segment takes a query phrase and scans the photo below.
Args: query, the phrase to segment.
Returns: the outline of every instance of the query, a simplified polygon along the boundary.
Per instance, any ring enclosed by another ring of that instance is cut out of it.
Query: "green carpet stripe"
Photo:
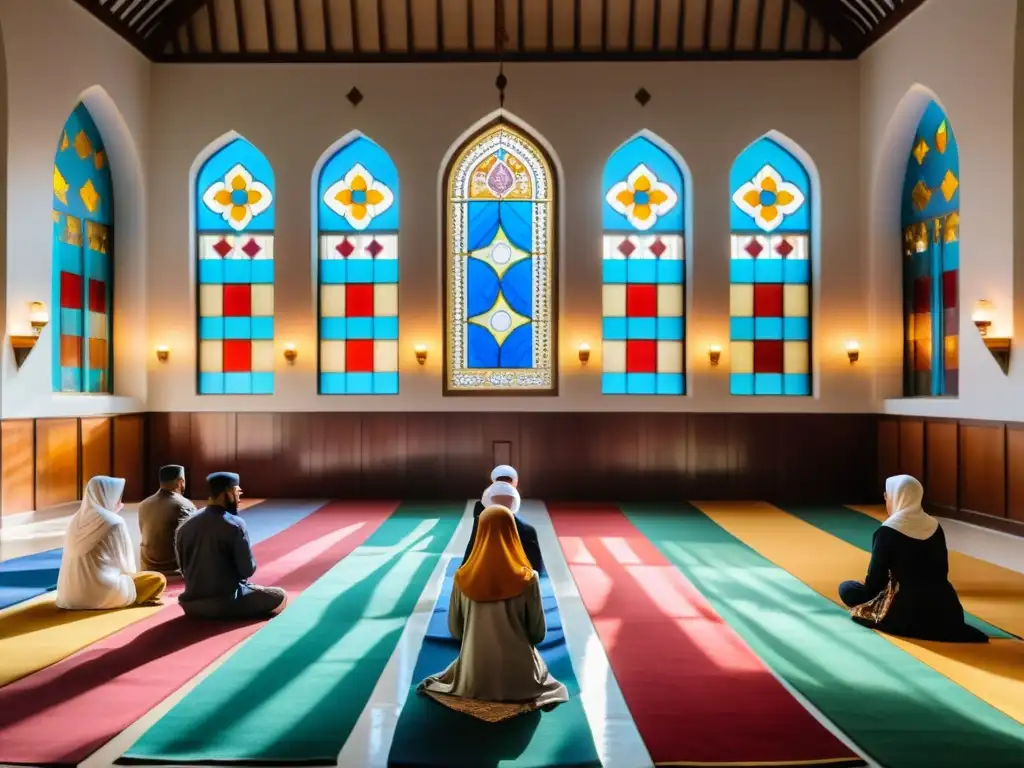
[[[962,768],[983,765],[987,768],[1019,768],[1024,750],[1024,727],[887,642],[883,637],[850,621],[848,613],[754,551],[690,505],[628,505],[621,507],[632,522],[705,596],[716,610],[772,670],[798,691],[875,760],[888,768]]]
[[[125,762],[193,763],[219,762],[332,765],[369,699],[430,576],[457,527],[465,505],[461,504],[402,504],[365,542],[315,583],[164,716],[126,753]]]
[[[860,549],[870,552],[873,535],[880,525],[878,520],[845,507],[791,507],[777,505],[786,512]],[[970,614],[965,614],[966,622],[984,632],[991,638],[1004,639],[1014,639],[1015,636],[996,627]],[[863,578],[863,574],[853,574],[849,578]]]

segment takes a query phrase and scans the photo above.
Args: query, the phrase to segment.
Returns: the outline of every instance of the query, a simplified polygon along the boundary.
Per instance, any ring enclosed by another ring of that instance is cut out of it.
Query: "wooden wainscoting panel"
[[[924,419],[902,419],[899,424],[900,431],[899,440],[900,473],[911,475],[923,483],[925,475],[925,436]]]
[[[282,470],[287,471],[288,459],[282,450],[282,421],[288,414],[248,412],[238,412],[235,422],[235,459],[229,470],[237,472],[243,477],[243,488],[248,496],[260,498],[281,497],[281,480],[279,476]]]
[[[408,413],[406,417],[406,460],[405,469],[409,494],[426,499],[453,498],[458,499],[457,490],[451,488],[446,476],[447,446],[443,422],[439,421],[434,413]],[[522,476],[522,465],[517,463],[519,470]],[[479,483],[483,483],[489,478],[483,477]]]
[[[887,478],[901,473],[900,458],[900,419],[891,417],[881,417],[878,422],[877,444],[878,464],[878,487],[884,487],[884,483]]]
[[[958,508],[959,424],[954,421],[942,421],[926,420],[925,425],[925,467],[923,477],[918,478],[924,483],[926,502],[938,511]]]
[[[1007,482],[1007,511],[1009,519],[1024,523],[1024,424],[1007,425],[1006,440],[1007,455],[1006,460]]]
[[[407,445],[405,413],[374,413],[371,418],[362,420],[360,448],[361,462],[361,495],[368,497],[402,499],[408,491],[406,472]]]
[[[0,495],[2,502],[1,515],[10,515],[33,510],[35,506],[35,484],[34,480],[35,468],[35,426],[32,419],[0,421],[0,468],[2,472]]]
[[[81,418],[81,456],[82,468],[81,472],[83,488],[91,477],[102,475],[109,476],[114,474],[112,459],[113,455],[112,421],[110,417]]]
[[[193,475],[191,424],[191,414],[176,412],[155,412],[147,414],[148,441],[163,448],[159,457],[150,452],[150,460],[147,464],[147,475],[143,478],[145,487],[157,481],[159,468],[167,464],[176,464],[184,467],[186,471],[186,483],[189,488],[193,488],[199,492],[198,499],[204,495],[204,479]]]
[[[644,419],[642,430],[639,461],[634,483],[647,490],[652,499],[658,499],[657,492],[662,491],[668,494],[685,494],[691,479],[689,472],[689,443],[690,415],[682,412],[655,414],[656,418]]]
[[[80,496],[79,489],[79,424],[76,418],[37,419],[35,450],[36,459],[35,494],[36,508],[40,510],[77,500]]]
[[[236,413],[197,412],[191,414],[190,427],[192,469],[196,482],[193,492],[199,498],[205,496],[205,479],[209,474],[220,471],[232,471],[236,463],[235,440]],[[175,463],[168,461],[162,463]]]
[[[126,480],[124,499],[126,503],[138,502],[150,494],[146,492],[156,487],[157,478],[146,476],[145,414],[128,414],[115,416],[113,420],[113,471],[115,475]]]
[[[960,506],[962,510],[1006,518],[1006,478],[1005,425],[1001,423],[960,422],[960,464],[959,468]]]

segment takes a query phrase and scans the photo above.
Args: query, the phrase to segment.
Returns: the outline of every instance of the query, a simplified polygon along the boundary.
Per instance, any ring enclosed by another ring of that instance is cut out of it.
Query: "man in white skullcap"
[[[481,500],[477,502],[474,508],[474,518],[472,531],[463,559],[468,559],[476,539],[479,516],[487,506],[496,505],[504,506],[512,511],[523,548],[533,568],[539,573],[545,573],[544,565],[536,529],[518,515],[521,501],[517,488],[518,482],[518,474],[514,468],[508,465],[498,465],[491,473],[492,484],[485,491]]]

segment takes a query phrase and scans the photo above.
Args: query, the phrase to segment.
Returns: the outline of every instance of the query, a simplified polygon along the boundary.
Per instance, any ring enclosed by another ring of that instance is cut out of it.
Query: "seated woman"
[[[839,596],[850,609],[853,619],[862,625],[895,635],[918,639],[954,642],[987,642],[986,634],[964,622],[964,612],[954,588],[948,580],[948,553],[943,530],[936,519],[922,510],[923,488],[917,480],[907,475],[889,477],[886,482],[885,498],[888,518],[874,534],[870,563],[865,582],[846,581],[839,585]]]
[[[491,505],[480,515],[476,542],[469,558],[456,572],[448,612],[449,631],[461,644],[459,657],[444,671],[421,682],[418,689],[448,707],[487,720],[498,720],[540,708],[548,709],[569,700],[565,686],[553,678],[535,647],[545,638],[546,629],[538,575],[531,567],[522,547],[512,512],[506,507]]]
[[[89,481],[80,508],[71,520],[66,534],[58,579],[56,603],[59,608],[74,610],[104,610],[156,602],[166,587],[166,577],[156,572],[137,572],[136,560],[125,520],[117,513],[124,507],[120,500],[125,486],[125,479],[96,476]]]

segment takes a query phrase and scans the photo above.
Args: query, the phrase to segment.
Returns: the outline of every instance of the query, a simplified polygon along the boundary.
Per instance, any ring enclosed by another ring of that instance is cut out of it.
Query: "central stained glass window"
[[[555,315],[557,266],[554,235],[556,192],[551,163],[545,152],[524,132],[501,120],[477,132],[456,153],[445,176],[446,353],[445,392],[449,394],[508,392],[557,393],[557,367]]]

